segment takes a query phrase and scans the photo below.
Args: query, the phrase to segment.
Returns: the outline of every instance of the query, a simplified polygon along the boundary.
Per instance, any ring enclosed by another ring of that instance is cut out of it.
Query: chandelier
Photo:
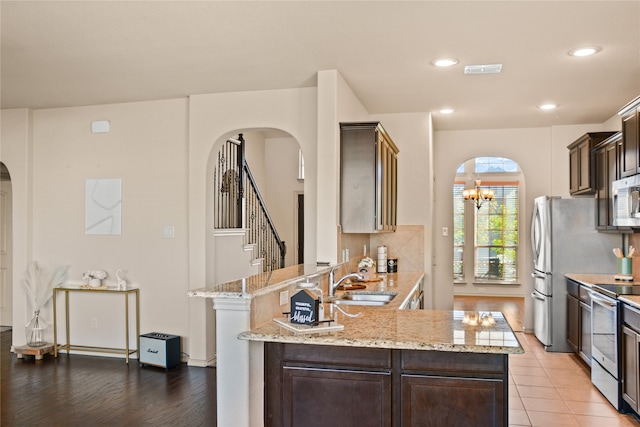
[[[489,189],[480,189],[481,180],[476,178],[474,188],[469,190],[465,189],[462,193],[465,200],[469,200],[474,204],[477,209],[480,209],[485,200],[490,202],[494,196],[494,191]]]

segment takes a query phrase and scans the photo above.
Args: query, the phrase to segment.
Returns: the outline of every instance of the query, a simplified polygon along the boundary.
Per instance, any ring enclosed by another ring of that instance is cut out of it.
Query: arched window
[[[478,282],[511,283],[516,281],[518,277],[519,209],[519,200],[521,173],[517,163],[509,159],[500,157],[477,157],[462,164],[458,167],[453,188],[453,231],[454,241],[453,276],[455,282]],[[493,199],[481,201],[465,200],[463,190],[474,189],[479,181],[481,190],[493,190]]]

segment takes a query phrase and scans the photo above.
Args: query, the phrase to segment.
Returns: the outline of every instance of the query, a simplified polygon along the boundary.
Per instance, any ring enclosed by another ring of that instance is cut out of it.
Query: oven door
[[[618,352],[618,301],[598,293],[591,292],[592,308],[592,358],[596,361],[612,375],[615,379],[619,379]]]

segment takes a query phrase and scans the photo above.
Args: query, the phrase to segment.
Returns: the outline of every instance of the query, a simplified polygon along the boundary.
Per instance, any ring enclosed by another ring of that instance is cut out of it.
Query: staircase
[[[236,138],[229,138],[219,152],[214,174],[215,202],[214,222],[215,226],[216,282],[221,283],[261,272],[272,271],[284,267],[286,248],[285,242],[280,239],[245,158],[245,143],[242,133]],[[226,280],[222,277],[232,277]],[[242,248],[237,251],[233,248]]]

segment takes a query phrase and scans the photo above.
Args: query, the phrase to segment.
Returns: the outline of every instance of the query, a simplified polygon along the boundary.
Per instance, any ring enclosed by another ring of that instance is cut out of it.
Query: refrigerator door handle
[[[546,275],[541,273],[536,272],[532,272],[534,273],[531,273],[531,277],[533,278],[546,279]]]
[[[545,301],[545,298],[541,296],[540,297],[537,293],[533,292],[532,291],[531,296],[535,299],[539,299],[537,300]]]

